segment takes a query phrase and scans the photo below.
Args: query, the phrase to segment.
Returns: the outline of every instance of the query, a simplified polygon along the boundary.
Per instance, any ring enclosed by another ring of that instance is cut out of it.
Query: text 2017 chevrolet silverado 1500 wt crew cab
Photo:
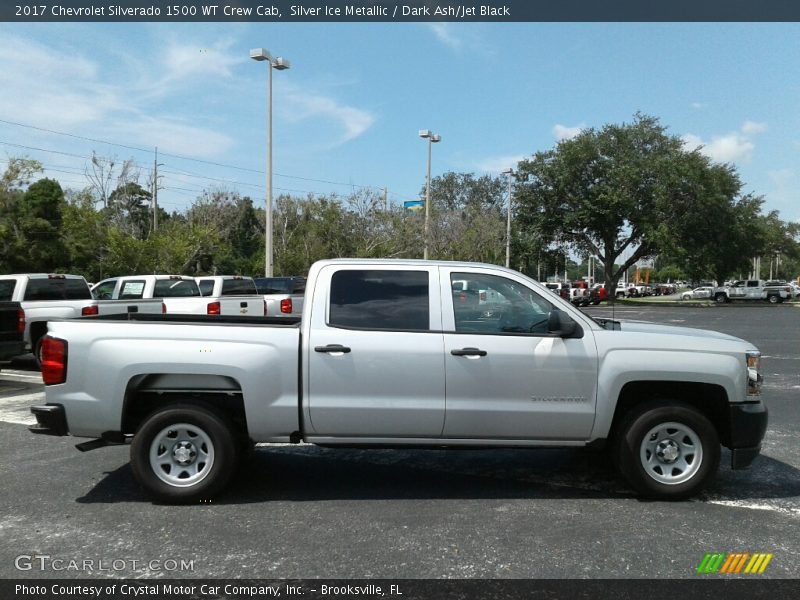
[[[178,503],[211,497],[225,486],[241,451],[254,442],[305,442],[327,446],[392,447],[608,447],[622,474],[642,495],[677,499],[696,493],[717,471],[721,445],[731,448],[733,468],[747,467],[759,453],[768,413],[760,398],[759,351],[751,343],[717,332],[648,324],[593,320],[534,281],[515,271],[491,265],[446,262],[338,259],[318,262],[310,270],[303,318],[223,319],[137,315],[131,320],[51,321],[42,351],[47,404],[31,408],[38,421],[32,432],[95,438],[78,446],[82,450],[130,440],[132,471],[140,483],[155,496]],[[494,293],[493,311],[457,299],[456,280]]]

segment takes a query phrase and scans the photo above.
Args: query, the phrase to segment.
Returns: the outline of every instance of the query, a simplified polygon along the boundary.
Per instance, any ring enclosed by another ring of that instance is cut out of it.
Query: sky
[[[443,139],[432,147],[432,177],[448,171],[496,174],[586,128],[631,121],[636,111],[655,116],[690,148],[698,147],[715,161],[735,164],[747,191],[765,196],[765,210],[779,210],[783,219],[800,222],[800,24],[644,23],[250,23],[0,23],[0,170],[12,156],[34,158],[46,165],[46,175],[75,190],[89,184],[85,174],[92,153],[118,162],[132,158],[146,180],[157,146],[160,178],[159,205],[169,211],[186,209],[205,188],[237,190],[263,207],[265,190],[267,65],[249,59],[249,49],[262,47],[291,61],[291,69],[273,72],[273,193],[346,195],[361,189],[387,195],[391,203],[417,199],[425,183],[428,143],[417,132],[428,128]]]

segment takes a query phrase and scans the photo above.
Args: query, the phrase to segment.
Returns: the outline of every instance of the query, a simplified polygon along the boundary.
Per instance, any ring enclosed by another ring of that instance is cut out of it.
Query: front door
[[[598,365],[596,348],[591,330],[586,325],[581,339],[565,339],[547,334],[549,313],[556,308],[543,294],[527,286],[524,279],[441,268],[442,290],[447,282],[459,282],[458,287],[476,290],[474,297],[453,288],[450,294],[443,295],[446,386],[446,417],[443,438],[524,440],[581,440],[589,437],[594,422]]]

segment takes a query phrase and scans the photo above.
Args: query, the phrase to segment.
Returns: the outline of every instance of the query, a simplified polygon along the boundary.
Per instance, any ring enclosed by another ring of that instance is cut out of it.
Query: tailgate
[[[216,299],[220,304],[220,314],[224,316],[264,316],[264,301],[261,296],[227,296]]]

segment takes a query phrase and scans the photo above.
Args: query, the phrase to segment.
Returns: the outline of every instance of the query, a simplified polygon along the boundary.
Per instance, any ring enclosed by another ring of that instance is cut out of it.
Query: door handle
[[[344,346],[337,344],[329,344],[325,346],[317,346],[314,348],[315,352],[326,353],[350,353],[352,348]]]
[[[487,351],[472,347],[466,347],[468,348],[456,349],[451,350],[451,354],[455,356],[477,356],[482,357],[487,355]]]

